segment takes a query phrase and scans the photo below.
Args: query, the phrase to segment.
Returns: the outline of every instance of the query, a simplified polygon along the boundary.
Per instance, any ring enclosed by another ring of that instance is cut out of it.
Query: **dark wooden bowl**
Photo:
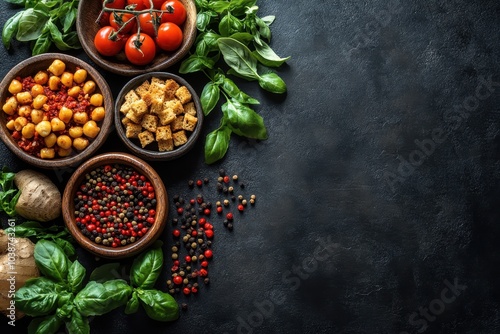
[[[62,214],[66,226],[78,244],[88,251],[99,257],[114,259],[119,259],[133,256],[143,251],[154,243],[163,231],[168,214],[168,197],[167,192],[162,180],[153,168],[144,161],[129,154],[113,152],[103,154],[96,156],[85,162],[76,170],[69,180],[64,191],[62,199]],[[85,178],[85,174],[100,166],[110,164],[119,164],[129,166],[133,168],[138,172],[146,177],[154,186],[157,201],[155,221],[153,225],[146,234],[137,241],[133,243],[115,248],[97,244],[84,236],[76,224],[74,213],[74,199],[77,189]]]
[[[151,161],[167,161],[179,158],[191,150],[200,136],[204,117],[199,97],[194,89],[186,80],[179,76],[168,72],[153,72],[140,75],[132,79],[126,83],[119,93],[115,102],[114,116],[115,120],[115,127],[120,138],[130,151],[143,159]],[[122,120],[124,116],[119,110],[125,99],[125,95],[131,90],[136,88],[146,80],[151,81],[152,76],[164,80],[169,79],[173,79],[180,85],[186,86],[192,95],[192,100],[195,104],[198,121],[196,127],[189,137],[187,143],[174,149],[173,151],[161,152],[154,148],[142,148],[138,140],[127,138]]]
[[[102,1],[90,0],[80,0],[76,24],[77,32],[83,48],[87,55],[99,66],[111,72],[125,76],[131,76],[153,71],[158,71],[166,69],[179,61],[186,55],[193,44],[196,38],[197,29],[196,28],[197,12],[194,0],[180,0],[185,6],[187,15],[186,20],[181,28],[183,31],[183,41],[180,47],[174,52],[159,51],[152,63],[144,66],[140,66],[134,65],[127,61],[123,52],[114,57],[105,57],[99,54],[94,45],[94,37],[101,26],[96,21],[102,9]]]
[[[84,69],[89,73],[87,79],[93,80],[96,84],[96,92],[100,92],[104,98],[104,106],[106,111],[106,115],[104,119],[100,124],[101,130],[97,137],[92,140],[87,148],[80,152],[75,153],[67,157],[50,159],[42,159],[27,153],[20,149],[6,126],[7,116],[3,111],[0,111],[0,138],[8,148],[22,160],[34,166],[47,169],[54,169],[72,167],[76,167],[83,161],[91,157],[101,146],[109,135],[113,122],[112,112],[114,107],[113,96],[107,83],[96,69],[85,62],[75,57],[58,53],[48,53],[29,58],[21,62],[9,71],[0,83],[0,100],[2,104],[6,101],[7,97],[11,95],[8,90],[9,85],[13,79],[19,76],[22,77],[33,76],[40,70],[46,70],[55,59],[61,59],[66,65],[66,70],[74,72],[77,66]]]

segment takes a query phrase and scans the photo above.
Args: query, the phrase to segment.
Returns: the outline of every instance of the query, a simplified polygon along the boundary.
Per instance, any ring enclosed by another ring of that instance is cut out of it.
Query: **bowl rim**
[[[100,257],[111,259],[120,259],[130,257],[139,254],[154,243],[162,233],[165,227],[169,209],[167,191],[161,178],[154,168],[141,159],[127,153],[117,152],[110,152],[97,155],[83,163],[72,175],[68,181],[63,193],[62,200],[62,214],[64,222],[70,233],[80,246],[91,253]],[[84,179],[86,172],[103,165],[111,164],[115,163],[130,166],[145,176],[154,186],[157,201],[155,222],[146,235],[142,237],[137,241],[131,244],[114,248],[106,246],[100,246],[83,235],[75,223],[73,214],[74,208],[74,196],[77,189]]]
[[[116,130],[121,140],[130,151],[144,159],[154,161],[169,161],[181,157],[191,150],[200,136],[203,124],[204,116],[202,109],[200,100],[198,95],[192,86],[183,78],[178,75],[168,72],[149,72],[137,76],[128,81],[121,89],[115,101],[114,118]],[[190,135],[187,142],[178,148],[176,148],[172,151],[161,152],[154,150],[145,149],[133,143],[130,139],[126,137],[125,130],[122,123],[122,114],[120,108],[127,93],[132,89],[140,85],[145,80],[150,80],[153,76],[162,79],[173,79],[179,84],[187,87],[192,96],[192,100],[195,105],[198,119],[195,130]]]
[[[20,149],[3,122],[4,116],[3,114],[0,119],[0,138],[3,142],[15,155],[28,164],[45,169],[52,169],[68,167],[75,167],[85,160],[92,156],[104,143],[112,130],[113,120],[110,113],[113,111],[114,105],[113,95],[107,82],[96,69],[82,59],[69,55],[61,53],[45,53],[25,59],[9,70],[0,82],[0,97],[3,97],[12,79],[16,77],[19,72],[29,66],[33,66],[38,63],[52,60],[59,59],[67,64],[69,62],[86,70],[99,89],[104,98],[104,106],[107,113],[110,117],[105,117],[101,124],[101,130],[96,138],[91,141],[88,147],[82,151],[68,157],[49,159],[42,159],[29,154]],[[36,68],[33,72],[37,71]]]
[[[197,15],[197,10],[194,0],[180,0],[184,5],[188,4],[191,11],[188,11],[188,16],[186,20],[191,20],[190,25],[191,28],[186,35],[184,28],[183,33],[184,37],[181,46],[173,52],[168,52],[168,57],[163,61],[153,65],[136,66],[130,63],[126,69],[116,66],[123,62],[115,61],[113,57],[104,57],[99,55],[93,44],[93,39],[86,38],[82,38],[83,32],[90,28],[81,21],[81,16],[85,11],[83,7],[88,5],[87,0],[80,0],[77,13],[76,26],[77,34],[83,49],[89,58],[99,66],[108,71],[117,74],[125,76],[132,76],[154,71],[160,71],[172,66],[182,59],[189,51],[196,39],[197,35],[197,29],[196,25]]]

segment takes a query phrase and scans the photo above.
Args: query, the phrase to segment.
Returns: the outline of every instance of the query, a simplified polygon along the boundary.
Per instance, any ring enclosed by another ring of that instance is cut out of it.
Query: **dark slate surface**
[[[219,167],[238,174],[249,183],[245,192],[258,194],[258,204],[236,223],[233,233],[224,230],[219,222],[214,222],[217,234],[214,244],[215,258],[210,268],[212,283],[195,298],[188,298],[189,309],[177,322],[165,324],[148,320],[143,313],[125,317],[121,309],[90,320],[93,333],[231,333],[498,333],[500,328],[499,301],[499,192],[500,52],[500,4],[496,1],[329,1],[259,1],[261,15],[277,14],[272,45],[280,55],[293,57],[278,73],[288,82],[288,95],[279,98],[265,93],[253,84],[243,84],[245,90],[262,101],[258,109],[269,127],[270,139],[260,143],[233,138],[227,158],[213,166],[204,165],[202,157],[203,140],[185,157],[177,161],[152,164],[162,175],[170,195],[187,192],[186,182],[191,178],[215,177]],[[29,54],[25,46],[16,45],[11,53],[0,48],[2,63],[0,71],[4,73]],[[0,144],[1,163],[15,170],[25,167]],[[116,96],[124,78],[105,73]],[[97,264],[92,257],[80,250],[79,254],[89,271]],[[185,77],[201,92],[204,78],[195,75]],[[218,116],[207,117],[205,134],[218,126]],[[1,1],[1,23],[15,11]],[[101,151],[115,150],[121,147],[115,135]],[[166,228],[163,240],[169,243],[171,227]],[[24,318],[16,328],[21,333],[28,320]],[[165,288],[166,267],[159,288]],[[1,331],[11,330],[3,319]],[[69,173],[61,177],[61,187]],[[46,172],[57,181],[59,176]],[[82,51],[78,55],[88,61]]]

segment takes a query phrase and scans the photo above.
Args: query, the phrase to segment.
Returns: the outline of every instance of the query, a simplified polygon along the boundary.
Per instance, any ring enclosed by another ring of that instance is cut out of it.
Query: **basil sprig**
[[[30,42],[32,50],[32,55],[48,52],[50,47],[53,45],[62,51],[81,48],[75,26],[77,11],[79,0],[5,0],[5,1],[19,6],[23,6],[24,10],[19,11],[5,22],[2,32],[2,41],[6,49],[10,48],[12,39],[15,39],[21,42]]]
[[[284,94],[287,90],[286,84],[280,76],[270,68],[278,68],[288,61],[290,57],[281,58],[270,46],[271,34],[270,25],[274,22],[275,16],[258,17],[257,12],[256,0],[225,0],[218,1],[196,0],[197,13],[197,28],[199,33],[192,51],[191,55],[182,62],[179,71],[183,73],[203,72],[209,79],[202,91],[200,98],[204,114],[209,115],[216,107],[223,96],[226,101],[221,105],[222,117],[219,128],[209,133],[206,138],[205,145],[205,162],[211,164],[223,158],[228,150],[231,133],[244,137],[263,140],[267,138],[267,131],[262,117],[253,110],[251,105],[259,104],[258,100],[251,97],[239,89],[237,85],[227,76],[231,75],[249,81],[257,81],[261,88],[274,94]],[[220,68],[226,66],[230,68],[225,72]]]

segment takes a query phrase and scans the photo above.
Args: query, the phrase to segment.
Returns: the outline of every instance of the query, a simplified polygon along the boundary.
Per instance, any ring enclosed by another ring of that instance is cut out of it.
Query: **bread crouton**
[[[195,102],[189,102],[183,105],[184,111],[187,114],[189,114],[193,116],[196,116],[197,113],[196,110],[194,103]]]
[[[134,90],[130,90],[125,96],[124,99],[125,99],[124,103],[120,106],[120,112],[124,113],[125,114],[129,111],[132,103],[140,99],[138,95],[136,94]]]
[[[181,86],[180,89],[179,87],[175,93],[175,96],[179,99],[182,104],[185,104],[191,101],[192,97],[191,93],[190,92],[186,86]]]
[[[160,121],[161,125],[166,125],[171,123],[175,120],[176,116],[174,112],[170,109],[164,109],[158,114]]]
[[[183,124],[184,116],[180,115],[182,116],[176,116],[176,117],[172,123],[171,122],[171,127],[172,131],[176,131],[183,130]]]
[[[176,81],[172,79],[168,79],[165,83],[165,98],[166,100],[170,100],[175,98],[175,93],[179,87],[179,85]]]
[[[185,130],[190,131],[194,131],[195,128],[198,120],[197,117],[195,117],[189,114],[185,114],[184,116],[182,128]]]
[[[184,130],[179,131],[175,132],[172,135],[174,146],[180,146],[186,143],[187,142],[187,138],[186,134]]]
[[[168,139],[166,140],[159,140],[158,143],[158,147],[160,152],[168,151],[172,151],[174,148],[173,139]]]
[[[152,133],[146,130],[145,130],[138,135],[142,148],[146,147],[146,146],[154,141],[154,137]]]
[[[164,101],[163,106],[164,109],[168,109],[169,108],[177,115],[183,114],[184,113],[184,109],[182,104],[179,100],[175,99],[171,100],[168,100]]]
[[[132,122],[140,125],[142,119],[142,115],[138,115],[138,114],[133,112],[133,110],[129,110],[127,113],[125,118],[127,118]]]
[[[145,129],[153,133],[157,131],[158,119],[158,117],[154,115],[149,114],[145,114],[147,115],[144,115],[141,122],[141,126]]]
[[[163,102],[164,104],[163,95],[160,97],[153,97],[152,100],[150,107],[150,112],[154,114],[158,114],[164,109]]]
[[[165,85],[165,81],[157,77],[152,77],[151,80],[151,84],[156,84]]]
[[[149,88],[150,84],[148,80],[145,80],[140,86],[135,89],[135,91],[142,99],[145,94],[149,93]]]
[[[132,122],[130,122],[126,124],[126,132],[125,134],[127,138],[138,138],[139,133],[140,134],[142,130],[142,126],[140,124],[136,124]]]
[[[164,140],[172,139],[172,134],[171,129],[169,125],[165,126],[157,127],[156,132],[156,139],[157,141]]]

